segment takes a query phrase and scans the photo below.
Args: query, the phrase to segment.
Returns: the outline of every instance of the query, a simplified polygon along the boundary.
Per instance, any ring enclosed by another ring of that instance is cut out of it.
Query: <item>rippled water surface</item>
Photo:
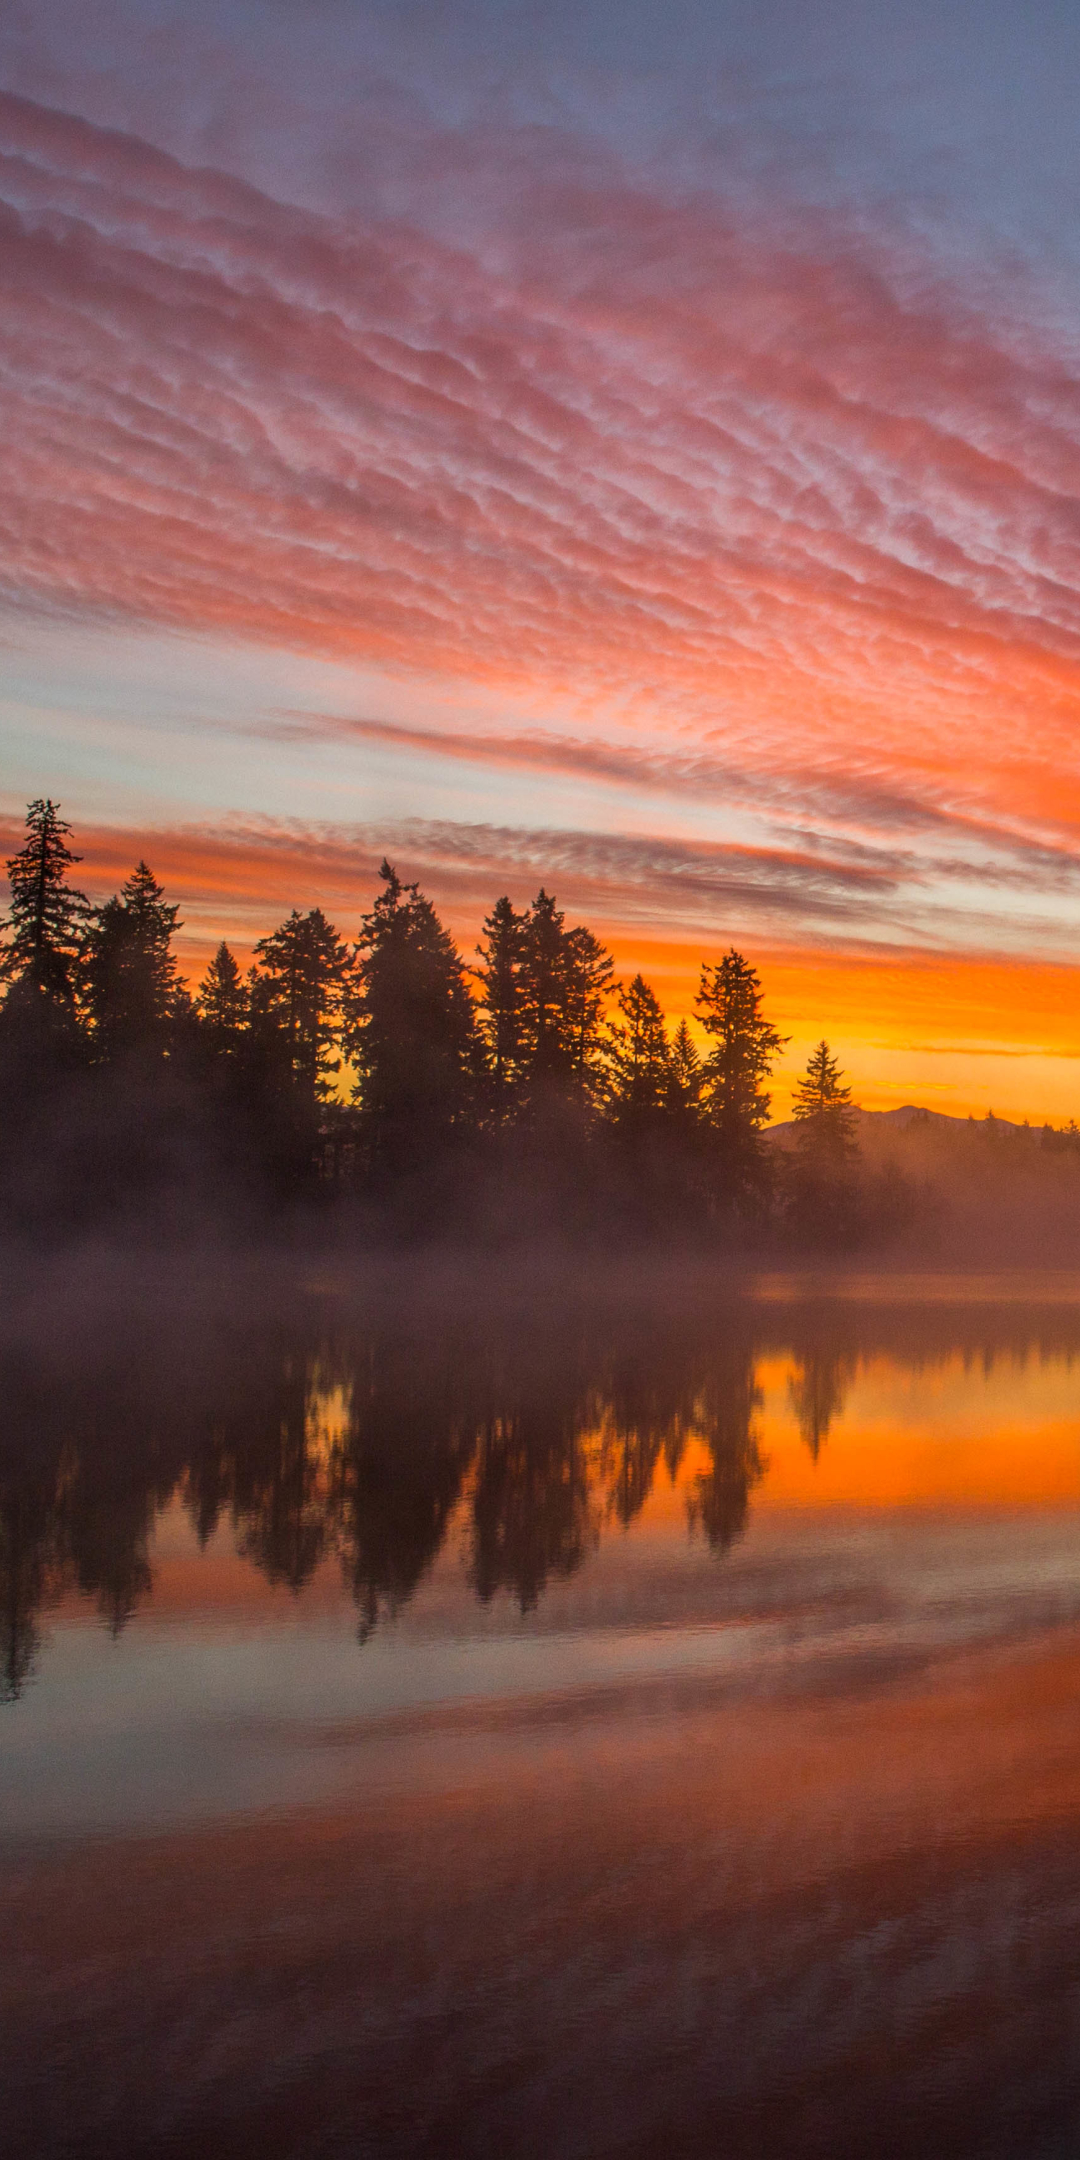
[[[10,1294],[1,1344],[0,1543],[5,1700],[0,1710],[0,1837],[6,1879],[0,2113],[20,2154],[1059,2155],[1080,2153],[1080,1283],[1060,1277],[714,1281],[620,1270],[257,1267],[216,1260],[170,1268],[82,1265]]]

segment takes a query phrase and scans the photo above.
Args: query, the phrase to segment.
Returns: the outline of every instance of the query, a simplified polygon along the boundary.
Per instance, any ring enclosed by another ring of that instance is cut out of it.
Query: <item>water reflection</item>
[[[788,1406],[815,1467],[861,1370],[883,1355],[894,1374],[945,1371],[952,1359],[992,1374],[996,1361],[1071,1360],[1080,1343],[1075,1307],[1044,1313],[959,1307],[912,1319],[899,1309],[791,1302],[784,1310],[746,1298],[546,1299],[538,1308],[496,1300],[481,1318],[472,1302],[301,1294],[191,1320],[146,1304],[70,1360],[9,1344],[0,1358],[0,1391],[7,1406],[0,1452],[0,1581],[3,1695],[13,1700],[24,1690],[40,1650],[42,1612],[71,1590],[90,1598],[114,1634],[154,1591],[150,1551],[155,1519],[178,1498],[203,1545],[227,1522],[237,1552],[270,1582],[298,1592],[332,1558],[354,1598],[362,1641],[411,1598],[441,1550],[452,1518],[465,1523],[466,1577],[482,1604],[507,1594],[527,1614],[554,1581],[572,1575],[605,1538],[631,1526],[649,1501],[660,1468],[680,1489],[687,1527],[720,1556],[742,1536],[771,1458],[762,1426],[764,1366],[783,1351]]]
[[[801,1435],[816,1463],[833,1421],[841,1411],[856,1368],[852,1354],[840,1352],[826,1344],[816,1344],[803,1354],[789,1382],[789,1399],[797,1417]]]

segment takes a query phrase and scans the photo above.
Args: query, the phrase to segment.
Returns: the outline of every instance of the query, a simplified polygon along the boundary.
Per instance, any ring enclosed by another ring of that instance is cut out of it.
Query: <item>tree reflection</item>
[[[709,1451],[709,1466],[695,1476],[686,1500],[691,1528],[700,1527],[713,1551],[724,1551],[742,1535],[747,1525],[750,1493],[763,1477],[768,1463],[761,1453],[754,1418],[763,1400],[755,1379],[755,1357],[749,1345],[729,1341],[717,1354],[695,1407],[695,1426]]]
[[[361,1637],[409,1602],[458,1522],[468,1577],[483,1602],[505,1594],[529,1612],[552,1582],[570,1576],[608,1531],[633,1524],[663,1475],[681,1481],[691,1527],[720,1555],[746,1531],[752,1496],[765,1473],[756,1369],[764,1338],[762,1319],[735,1302],[723,1317],[666,1304],[611,1309],[553,1301],[542,1312],[498,1305],[466,1315],[383,1300],[369,1317],[298,1296],[286,1309],[217,1325],[142,1317],[65,1361],[0,1348],[0,1693],[12,1700],[23,1690],[39,1649],[43,1612],[66,1593],[91,1598],[114,1635],[153,1592],[152,1537],[159,1511],[179,1495],[201,1542],[224,1536],[279,1591],[297,1595],[325,1565],[339,1567],[357,1607]],[[855,1372],[867,1320],[827,1323],[810,1313],[781,1340],[799,1345],[789,1398],[810,1453],[817,1457]],[[926,1362],[925,1328],[917,1343],[896,1341],[890,1354]]]
[[[351,1413],[337,1461],[332,1497],[343,1569],[359,1611],[362,1640],[372,1631],[382,1613],[392,1617],[411,1596],[438,1554],[475,1450],[475,1425],[469,1414],[467,1364],[456,1341],[417,1340],[408,1333],[382,1330],[351,1350]]]
[[[296,1593],[310,1580],[326,1552],[331,1530],[329,1499],[330,1468],[318,1443],[318,1426],[311,1414],[312,1378],[309,1361],[302,1355],[286,1356],[278,1370],[275,1400],[248,1445],[234,1457],[229,1501],[235,1527],[238,1552],[253,1561],[272,1584],[283,1584]]]
[[[803,1354],[788,1385],[789,1399],[797,1419],[801,1436],[816,1463],[834,1418],[841,1413],[855,1371],[855,1360],[848,1354],[841,1354],[818,1342]]]
[[[9,1701],[19,1698],[34,1662],[40,1641],[37,1617],[58,1575],[57,1528],[53,1493],[43,1481],[6,1475],[0,1491],[0,1700]]]
[[[569,1576],[599,1540],[599,1520],[591,1486],[588,1458],[577,1427],[512,1409],[490,1420],[481,1439],[473,1509],[474,1540],[472,1578],[480,1600],[489,1601],[504,1587],[516,1597],[523,1613],[535,1607],[550,1576]]]

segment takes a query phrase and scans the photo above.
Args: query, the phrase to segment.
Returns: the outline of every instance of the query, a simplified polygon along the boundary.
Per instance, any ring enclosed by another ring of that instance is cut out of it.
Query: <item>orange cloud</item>
[[[319,900],[351,930],[384,847],[425,884],[468,944],[498,890],[526,899],[542,881],[614,941],[622,963],[651,952],[673,1011],[691,1005],[693,956],[735,939],[758,955],[794,1053],[811,1032],[835,1034],[869,1093],[889,1091],[878,1058],[924,1056],[924,1084],[979,1106],[978,1061],[1024,1053],[1009,1100],[1063,1110],[1071,1048],[1073,899],[1080,868],[1080,525],[1080,389],[1067,355],[1003,272],[991,307],[931,274],[894,235],[811,210],[732,212],[718,197],[676,201],[564,146],[555,195],[541,147],[518,144],[514,222],[497,250],[354,214],[334,219],[70,116],[0,95],[0,422],[7,447],[0,499],[4,592],[18,606],[279,643],[454,683],[556,704],[560,724],[438,730],[337,715],[268,715],[264,730],[330,735],[510,774],[516,790],[503,821],[398,820],[391,829],[247,820],[86,835],[87,876],[108,885],[144,850],[185,907],[185,955],[195,967],[223,931],[244,949],[290,906]],[[634,794],[649,805],[619,830],[528,824],[521,793],[533,773]]]

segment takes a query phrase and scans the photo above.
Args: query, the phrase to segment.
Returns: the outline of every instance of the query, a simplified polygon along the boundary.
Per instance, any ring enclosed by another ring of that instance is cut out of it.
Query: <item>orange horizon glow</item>
[[[768,1015],[788,1040],[772,1080],[773,1118],[785,1117],[794,1083],[813,1047],[824,1035],[851,1079],[855,1100],[869,1110],[917,1102],[953,1115],[1063,1122],[1080,1112],[1080,963],[964,954],[840,952],[778,946],[763,939],[665,936],[638,928],[576,902],[574,887],[556,893],[571,920],[586,920],[610,948],[620,980],[640,971],[652,983],[671,1026],[685,1017],[703,1043],[693,1010],[700,968],[736,941],[759,971]],[[333,839],[275,830],[197,832],[80,827],[73,838],[83,860],[75,875],[97,899],[118,888],[142,855],[184,913],[177,944],[183,978],[195,989],[222,937],[246,967],[257,943],[292,909],[321,905],[345,937],[352,938],[377,889],[377,847],[363,859]],[[403,876],[418,873],[471,965],[485,915],[502,889],[494,865],[476,864],[463,872],[437,859],[426,865],[398,858]],[[0,826],[0,845],[6,853],[18,844],[19,826],[9,819]],[[525,904],[537,888],[518,875],[511,888],[516,904]]]
[[[184,156],[147,133],[1,90],[0,137],[10,218],[3,261],[8,369],[0,396],[8,457],[5,574],[20,680],[8,706],[28,789],[62,798],[99,896],[143,853],[184,912],[180,965],[195,981],[223,936],[243,959],[292,906],[320,905],[352,937],[384,851],[422,883],[470,959],[485,911],[503,889],[522,903],[543,883],[612,947],[621,973],[643,969],[670,1018],[692,1017],[696,967],[734,942],[759,968],[771,1017],[790,1041],[773,1086],[778,1117],[815,1041],[829,1039],[865,1108],[920,1102],[954,1113],[1065,1121],[1080,1109],[1080,963],[1075,956],[1080,870],[1080,564],[1074,527],[1080,456],[1071,347],[1035,276],[997,264],[992,288],[958,253],[949,272],[890,219],[773,190],[666,189],[654,171],[603,166],[567,137],[558,210],[545,145],[528,130],[516,141],[513,232],[493,194],[486,238],[366,200],[299,202],[290,175]],[[439,160],[416,118],[399,151],[429,175]],[[18,798],[0,804],[14,845]]]

